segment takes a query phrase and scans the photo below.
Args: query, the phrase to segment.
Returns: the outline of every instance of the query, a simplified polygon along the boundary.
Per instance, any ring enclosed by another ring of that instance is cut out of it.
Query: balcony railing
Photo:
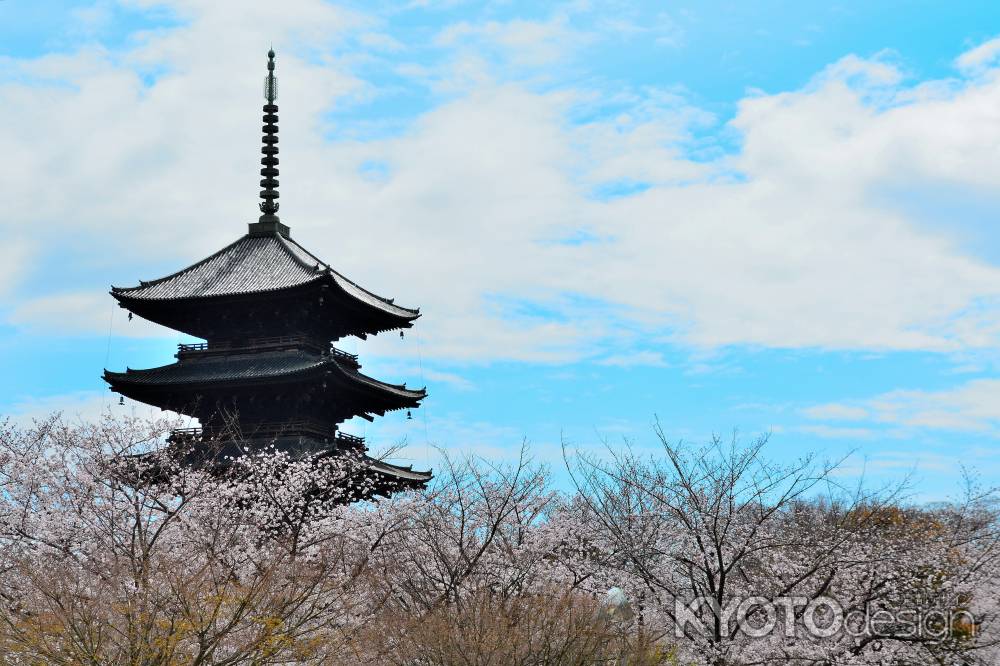
[[[328,353],[336,358],[343,360],[356,367],[360,367],[357,354],[352,354],[339,349],[331,345]]]
[[[200,439],[205,431],[201,428],[179,428],[172,430],[168,439],[174,441],[185,439]]]
[[[204,353],[227,353],[250,350],[309,349],[318,352],[324,351],[325,345],[313,339],[302,336],[274,336],[270,337],[251,338],[244,340],[223,340],[212,342],[178,344],[178,356],[182,355]]]
[[[327,353],[354,366],[358,366],[358,356],[303,336],[276,336],[272,337],[253,338],[243,341],[224,341],[178,344],[177,359],[195,355],[226,354],[250,351],[276,351],[294,349],[302,349],[320,353]]]
[[[347,445],[345,448],[362,448],[364,445],[365,439],[362,437],[352,435],[338,431],[336,434],[336,439],[338,442],[342,442]]]
[[[325,423],[309,420],[296,420],[287,422],[268,422],[246,425],[241,432],[232,428],[182,428],[172,430],[168,440],[174,442],[208,439],[228,440],[237,437],[257,439],[262,438],[274,438],[284,436],[311,435],[333,440],[344,448],[362,448],[365,442],[364,438],[333,430]]]

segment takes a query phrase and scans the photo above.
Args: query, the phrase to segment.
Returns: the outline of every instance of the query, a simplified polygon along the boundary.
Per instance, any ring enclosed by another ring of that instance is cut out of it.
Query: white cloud
[[[106,293],[84,292],[64,292],[22,301],[13,311],[9,318],[9,322],[34,332],[48,331],[67,335],[100,333],[128,337],[176,337],[176,332],[151,323],[137,316],[128,321],[126,312]]]
[[[652,36],[654,43],[662,46],[679,47],[684,44],[685,36],[684,30],[670,15],[664,12],[660,12],[651,17],[643,16],[635,16],[627,17],[628,5],[615,8],[614,18],[598,18],[598,27],[601,34],[611,34],[625,40],[631,39],[637,36]]]
[[[90,37],[96,36],[100,31],[108,26],[112,18],[113,9],[109,0],[100,0],[94,4],[73,9],[71,13],[74,19],[73,29],[76,33]]]
[[[427,384],[434,385],[445,384],[458,391],[466,392],[476,390],[476,385],[467,378],[456,373],[439,370],[423,364],[415,348],[402,349],[403,345],[397,346],[391,350],[385,345],[381,345],[381,354],[370,355],[364,351],[361,356],[365,366],[364,371],[370,374],[381,377],[406,377],[408,386],[419,387]],[[413,363],[404,365],[392,361],[386,362],[386,356],[397,360],[405,356]],[[367,363],[368,358],[373,359]]]
[[[0,135],[5,151],[0,177],[16,196],[0,226],[14,245],[36,237],[40,247],[56,248],[72,291],[59,295],[18,294],[12,317],[18,324],[106,332],[106,283],[134,284],[192,263],[237,237],[255,217],[263,45],[275,40],[281,86],[281,214],[299,241],[361,283],[406,305],[422,305],[420,327],[428,357],[485,360],[505,358],[558,362],[585,357],[607,358],[623,339],[640,335],[704,348],[744,344],[777,347],[947,351],[995,345],[1000,337],[1000,269],[962,253],[945,224],[919,227],[893,202],[933,183],[984,189],[1000,187],[994,146],[1000,143],[1000,83],[981,77],[960,86],[902,88],[889,65],[848,58],[832,66],[804,91],[747,97],[731,126],[744,139],[738,153],[707,164],[687,159],[681,146],[708,117],[668,91],[647,90],[619,100],[626,111],[578,125],[567,120],[581,106],[593,107],[594,90],[502,85],[475,51],[473,32],[530,58],[532,45],[566,44],[567,23],[458,26],[441,40],[473,51],[460,65],[476,75],[396,137],[365,142],[327,142],[328,110],[372,89],[331,55],[351,30],[369,35],[377,22],[315,0],[294,0],[292,6],[173,2],[187,23],[138,38],[123,55],[91,47],[75,54],[7,62],[23,81],[0,84],[0,102],[8,111]],[[647,190],[608,201],[593,197],[593,189],[619,181],[642,181]],[[87,298],[75,278],[82,266],[105,277]],[[365,163],[385,164],[385,176],[374,180],[359,171]],[[4,283],[26,271],[2,267]],[[876,103],[869,99],[872,84],[883,92]],[[582,234],[587,242],[552,242]]]
[[[104,414],[139,416],[143,418],[179,418],[192,427],[197,426],[197,421],[168,411],[164,411],[126,398],[123,404],[119,404],[120,396],[109,391],[78,391],[69,393],[27,398],[5,405],[0,405],[0,419],[9,418],[15,423],[24,426],[30,425],[35,420],[43,420],[59,413],[64,421],[71,423],[97,423]]]
[[[902,80],[902,74],[896,66],[883,60],[891,54],[884,52],[870,59],[862,58],[852,54],[844,57],[828,66],[815,78],[815,82],[823,82],[831,80],[840,81],[847,81],[858,86],[889,86],[897,84]]]
[[[460,391],[471,391],[475,389],[475,384],[469,380],[457,374],[439,371],[427,368],[418,371],[421,376],[432,382],[447,384]]]
[[[846,403],[834,403],[815,406],[804,411],[807,416],[816,420],[840,420],[865,421],[870,423],[921,429],[977,432],[1000,437],[1000,380],[988,379],[975,379],[948,389],[936,391],[914,390],[894,390],[873,397]]]
[[[668,365],[661,353],[649,351],[639,351],[633,353],[615,354],[608,356],[597,361],[600,365],[614,366],[627,368],[639,366],[644,366],[665,367]]]
[[[30,424],[33,419],[42,420],[60,412],[66,420],[73,421],[96,422],[109,407],[112,400],[118,400],[109,393],[105,395],[96,391],[78,391],[73,393],[50,396],[27,398],[9,405],[4,410],[4,416],[9,417],[16,423],[24,425]]]
[[[571,49],[586,41],[586,36],[568,27],[565,17],[557,15],[546,21],[515,19],[508,21],[491,21],[477,24],[463,21],[447,26],[436,37],[434,42],[440,46],[451,47],[463,45],[481,49],[486,44],[501,48],[512,64],[526,66],[543,65],[565,57]]]
[[[798,432],[802,432],[824,438],[841,440],[870,439],[874,438],[878,433],[874,430],[866,428],[856,428],[840,427],[824,425],[812,425],[810,426],[801,426],[794,429]]]
[[[870,415],[870,411],[862,407],[834,403],[830,404],[815,406],[806,409],[802,412],[809,418],[819,420],[835,420],[858,421],[866,420]]]
[[[874,483],[896,489],[900,483],[905,486],[904,492],[913,487],[915,483],[929,476],[936,478],[946,475],[957,480],[960,474],[962,462],[973,462],[965,450],[950,455],[928,451],[916,453],[912,451],[885,450],[872,452],[865,454],[855,453],[848,456],[834,472],[833,476],[850,479],[852,484],[864,479],[869,488]],[[919,497],[925,501],[937,501],[949,499],[947,495],[929,495],[922,493]],[[985,460],[975,462],[988,462]]]
[[[13,292],[26,273],[29,265],[28,261],[32,254],[29,242],[25,239],[7,239],[0,247],[0,295],[7,295]]]
[[[926,502],[939,501],[962,501],[964,488],[962,477],[963,471],[969,471],[983,479],[995,478],[1000,471],[1000,467],[997,463],[997,450],[968,447],[954,447],[948,450],[889,450],[875,451],[865,454],[857,453],[851,454],[834,473],[837,477],[851,479],[853,484],[864,477],[870,489],[874,482],[892,487],[901,483],[905,483],[904,493],[922,488],[926,489],[911,498]],[[952,483],[933,493],[928,493],[926,483],[929,479],[937,481],[943,478],[951,479]]]
[[[390,52],[397,52],[405,50],[405,46],[402,42],[385,33],[369,32],[362,34],[359,38],[359,42],[366,47],[378,50]]]
[[[986,41],[982,44],[963,53],[956,59],[955,63],[958,68],[962,70],[976,70],[994,64],[1000,54],[1000,37]]]
[[[439,468],[442,463],[440,452],[444,451],[454,455],[471,455],[494,461],[508,461],[517,455],[517,447],[523,440],[525,433],[516,428],[482,421],[470,421],[465,415],[453,413],[436,413],[431,406],[413,412],[413,420],[407,420],[401,417],[380,419],[373,424],[349,424],[344,426],[345,431],[365,436],[373,451],[379,446],[405,444],[392,460],[424,469]],[[533,446],[532,452],[551,458],[558,454],[551,447]]]
[[[627,104],[628,112],[620,114],[611,119],[603,119],[581,125],[573,130],[572,142],[582,154],[580,159],[588,166],[580,175],[589,184],[597,186],[618,181],[642,183],[647,186],[674,186],[711,179],[718,171],[717,166],[698,163],[684,159],[680,145],[689,136],[692,126],[710,126],[715,120],[710,114],[691,107],[680,95],[671,91],[645,90],[640,93],[620,94],[616,101]]]

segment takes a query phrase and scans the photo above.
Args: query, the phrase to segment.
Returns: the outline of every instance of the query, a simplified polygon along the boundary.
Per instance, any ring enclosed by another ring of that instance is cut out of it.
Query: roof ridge
[[[188,266],[163,277],[148,281],[139,280],[139,286],[133,287],[116,287],[112,285],[112,292],[124,292],[133,291],[155,285],[166,281],[196,268],[204,264],[227,251],[234,246],[250,237],[249,233],[244,235],[224,247],[216,252]]]
[[[325,271],[348,283],[359,290],[372,297],[389,305],[415,314],[419,314],[419,309],[408,308],[394,303],[394,299],[388,298],[378,295],[362,286],[333,268],[331,264],[323,261],[296,241],[292,239],[279,235],[279,238],[285,250],[302,266],[308,268],[316,268],[303,262],[288,245],[293,244],[305,254],[312,258],[317,262],[316,267],[323,267]]]
[[[284,251],[297,263],[304,268],[318,271],[321,266],[326,270],[332,270],[328,264],[306,249],[295,241],[280,234],[275,234]],[[289,246],[290,243],[295,245],[304,253],[316,260],[316,264],[311,266],[302,260]]]
[[[327,271],[338,278],[348,283],[353,287],[366,294],[386,304],[413,314],[419,317],[419,308],[409,308],[396,304],[393,299],[386,298],[378,295],[345,276],[329,266],[327,266]]]
[[[363,287],[354,281],[340,273],[331,267],[327,266],[329,271],[338,277],[349,283],[353,286],[369,295],[386,303],[402,309],[410,310],[416,312],[413,310],[400,306],[395,305],[394,300],[380,296]]]

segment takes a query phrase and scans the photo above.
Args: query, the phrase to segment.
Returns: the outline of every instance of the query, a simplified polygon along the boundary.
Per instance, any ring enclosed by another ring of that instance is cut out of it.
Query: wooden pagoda
[[[294,459],[349,455],[360,461],[369,495],[386,495],[397,490],[423,487],[432,475],[370,458],[362,438],[342,433],[337,426],[356,415],[369,421],[390,411],[416,408],[427,392],[380,381],[363,374],[357,357],[331,346],[333,342],[348,335],[360,337],[411,327],[419,312],[373,294],[347,278],[298,244],[278,216],[278,137],[274,51],[268,53],[268,73],[265,84],[260,217],[241,238],[212,255],[176,273],[132,287],[112,287],[111,293],[121,307],[149,320],[205,340],[200,343],[179,345],[175,363],[155,368],[103,373],[112,390],[132,399],[199,419],[202,427],[172,432],[169,443],[185,453],[185,463],[223,469],[235,455],[276,448]]]

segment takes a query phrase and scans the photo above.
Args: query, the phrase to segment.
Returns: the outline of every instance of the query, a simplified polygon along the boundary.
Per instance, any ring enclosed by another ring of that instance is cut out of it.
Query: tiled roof
[[[426,390],[411,390],[402,385],[384,383],[361,373],[330,355],[317,355],[299,351],[263,354],[261,353],[187,360],[159,367],[147,369],[129,369],[123,373],[105,371],[105,379],[113,385],[118,382],[135,385],[182,385],[278,378],[302,374],[321,367],[339,372],[350,381],[363,384],[381,392],[412,400],[419,400],[426,396]]]
[[[298,260],[288,251],[278,235],[255,237],[247,235],[202,261],[169,276],[130,288],[113,288],[113,292],[137,299],[159,300],[227,295],[268,291],[297,286],[320,278],[324,272],[316,265],[310,267]]]
[[[156,280],[141,283],[136,287],[112,287],[112,294],[127,299],[152,301],[237,295],[280,290],[298,286],[321,279],[329,279],[350,296],[391,315],[411,319],[417,317],[419,311],[395,305],[392,301],[373,294],[332,269],[293,240],[276,233],[265,235],[246,235],[209,257],[178,272]]]

